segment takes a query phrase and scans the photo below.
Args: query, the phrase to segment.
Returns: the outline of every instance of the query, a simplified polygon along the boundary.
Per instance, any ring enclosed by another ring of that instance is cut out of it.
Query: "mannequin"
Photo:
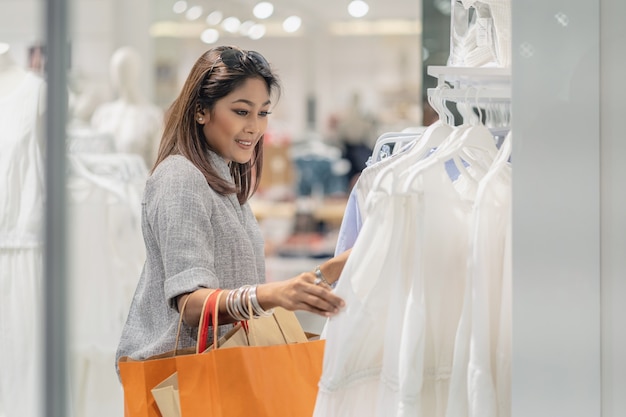
[[[44,189],[43,142],[42,127],[45,97],[45,82],[41,77],[18,66],[13,59],[8,45],[0,43],[0,135],[0,218],[0,320],[0,408],[0,415],[32,417],[39,416],[41,369],[41,358],[42,252]]]
[[[143,97],[138,87],[141,74],[141,60],[139,55],[133,48],[126,46],[116,50],[112,56],[110,64],[110,76],[113,87],[118,97],[116,100],[102,104],[94,112],[91,122],[93,127],[100,132],[113,134],[117,152],[139,154],[144,160],[147,167],[151,167],[155,161],[163,125],[163,111]]]
[[[95,111],[104,101],[102,94],[92,86],[90,84],[87,79],[77,74],[71,74],[69,81],[69,104],[68,108],[69,118],[67,126],[67,148],[70,154],[77,153],[105,153],[107,154],[115,152],[114,135],[110,132],[101,132],[95,129],[91,124],[91,119]]]
[[[68,249],[73,256],[67,267],[72,285],[70,289],[70,310],[76,312],[68,322],[74,339],[69,344],[72,360],[71,392],[73,411],[77,417],[123,416],[123,395],[115,372],[110,372],[120,335],[145,256],[145,250],[140,226],[141,198],[148,174],[147,167],[152,165],[156,157],[155,152],[160,139],[162,112],[142,96],[138,88],[141,72],[139,55],[132,48],[124,47],[113,53],[110,68],[111,80],[117,94],[116,101],[98,101],[98,91],[89,87],[87,80],[76,75],[72,78],[70,100],[70,122],[68,128],[68,211],[72,214],[69,220]]]
[[[0,97],[4,97],[17,86],[19,85],[26,75],[26,71],[16,64],[11,54],[10,47],[7,43],[0,42]]]

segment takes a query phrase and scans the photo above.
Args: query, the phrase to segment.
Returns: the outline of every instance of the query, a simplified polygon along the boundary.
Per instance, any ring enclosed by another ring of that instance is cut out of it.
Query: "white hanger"
[[[418,139],[422,136],[423,131],[421,132],[388,132],[384,133],[378,137],[374,146],[370,159],[371,163],[375,163],[386,157],[382,154],[382,149],[385,144],[394,144],[393,154],[397,153],[397,149],[401,148],[402,145]]]
[[[450,159],[455,159],[455,163],[460,171],[467,179],[476,183],[479,179],[474,176],[467,170],[459,159],[461,158],[469,162],[474,171],[478,171],[481,175],[479,177],[484,176],[490,166],[498,153],[494,138],[488,128],[479,122],[480,118],[474,120],[475,124],[471,124],[469,120],[462,125],[456,128],[427,160],[422,164],[418,164],[413,167],[409,168],[403,176],[403,184],[399,187],[404,192],[409,192],[411,184],[423,169],[427,169],[432,166],[438,163],[443,163]]]

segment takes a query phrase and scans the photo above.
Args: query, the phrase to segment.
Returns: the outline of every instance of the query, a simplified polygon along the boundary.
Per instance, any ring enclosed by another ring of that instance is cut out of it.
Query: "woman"
[[[271,308],[279,306],[289,310],[302,310],[329,317],[337,313],[344,302],[331,292],[330,284],[338,278],[348,254],[343,254],[330,260],[312,272],[305,272],[286,281],[265,283],[263,242],[260,229],[247,202],[257,187],[262,171],[263,135],[267,126],[272,93],[279,93],[279,83],[269,64],[259,53],[231,47],[216,47],[203,54],[193,66],[180,94],[169,110],[157,160],[146,185],[142,208],[142,224],[147,256],[117,351],[117,359],[123,356],[142,359],[174,349],[179,312],[185,300],[189,298],[185,308],[179,346],[194,346],[203,301],[212,289],[226,289],[220,303],[220,323],[230,323],[245,318],[267,314]],[[220,334],[226,333],[231,324],[220,327]]]

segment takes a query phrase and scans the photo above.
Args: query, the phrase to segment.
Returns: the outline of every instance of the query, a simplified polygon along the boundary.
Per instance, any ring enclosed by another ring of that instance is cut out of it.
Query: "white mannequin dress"
[[[45,86],[44,80],[32,73],[22,72],[13,68],[0,68],[0,78],[10,73],[12,88],[7,89],[7,82],[0,96],[0,218],[0,403],[6,416],[34,417],[39,416],[40,368],[40,329],[42,298],[42,245],[44,190],[43,153],[41,141],[41,112],[40,102]]]

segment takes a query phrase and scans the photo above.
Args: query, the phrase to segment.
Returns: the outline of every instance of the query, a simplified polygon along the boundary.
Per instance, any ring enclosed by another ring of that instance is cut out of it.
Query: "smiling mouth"
[[[245,146],[251,146],[253,142],[252,141],[236,140],[236,142]]]

